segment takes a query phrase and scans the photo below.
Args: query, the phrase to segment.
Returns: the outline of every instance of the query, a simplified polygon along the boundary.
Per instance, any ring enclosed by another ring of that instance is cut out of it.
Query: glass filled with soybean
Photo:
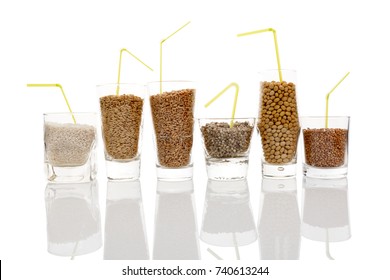
[[[264,177],[296,177],[297,149],[298,139],[300,131],[300,126],[298,113],[297,94],[296,82],[297,78],[296,71],[292,70],[277,70],[266,70],[261,72],[259,115],[257,126],[258,131],[261,137],[262,151],[262,172]]]

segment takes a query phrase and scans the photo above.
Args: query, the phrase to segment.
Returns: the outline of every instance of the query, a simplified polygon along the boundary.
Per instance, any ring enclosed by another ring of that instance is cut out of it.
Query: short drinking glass
[[[52,182],[58,182],[62,183],[69,182],[88,182],[93,180],[96,176],[96,121],[96,114],[94,113],[58,113],[48,113],[44,115],[44,160],[47,179]]]
[[[339,178],[347,175],[348,167],[348,152],[349,124],[350,118],[347,116],[332,117],[302,117],[301,119],[304,147],[304,153],[303,174],[309,177],[326,178]]]
[[[255,118],[237,118],[233,120],[229,118],[219,119],[209,119],[199,119],[199,124],[202,136],[205,154],[207,172],[209,179],[218,180],[237,180],[246,178],[248,169],[250,145],[255,122]]]

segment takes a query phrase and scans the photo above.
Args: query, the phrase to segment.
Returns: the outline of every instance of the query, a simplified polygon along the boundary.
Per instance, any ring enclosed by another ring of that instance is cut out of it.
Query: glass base
[[[303,174],[308,177],[317,178],[329,179],[334,178],[342,178],[347,176],[348,170],[347,166],[334,168],[323,168],[315,167],[308,165],[304,163],[303,166]]]
[[[106,160],[106,174],[108,179],[111,180],[135,180],[139,179],[140,175],[140,167],[141,163],[140,159],[134,159],[136,160],[128,161],[129,162],[124,161]]]
[[[328,228],[323,228],[316,226],[314,226],[304,223],[303,222],[301,231],[303,236],[308,239],[316,241],[327,242],[338,242],[345,241],[351,238],[351,233],[350,226],[348,225],[338,227]]]
[[[71,257],[78,256],[88,254],[96,251],[101,248],[102,244],[102,239],[100,234],[95,234],[85,239],[81,240],[75,240],[75,242],[61,243],[48,242],[48,253],[58,256],[68,256],[66,257],[73,256]]]
[[[262,172],[264,177],[272,177],[276,178],[285,177],[295,177],[296,175],[296,163],[283,165],[276,165],[268,164],[263,162],[262,165]]]
[[[214,180],[241,180],[247,178],[248,163],[249,161],[247,157],[241,157],[239,158],[226,158],[222,159],[212,158],[206,159],[206,166],[208,178]]]
[[[192,164],[190,165],[185,167],[179,168],[168,168],[157,165],[156,164],[157,170],[157,176],[158,180],[171,181],[177,181],[188,180],[192,179],[193,175],[193,166]]]
[[[45,164],[45,169],[48,181],[55,183],[76,183],[89,182],[93,181],[96,177],[97,170],[96,169],[96,165],[89,159],[86,164],[80,166],[66,167],[62,167],[54,166],[47,162]]]

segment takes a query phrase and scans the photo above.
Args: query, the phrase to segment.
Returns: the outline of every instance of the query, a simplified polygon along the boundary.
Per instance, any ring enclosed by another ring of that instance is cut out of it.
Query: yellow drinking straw
[[[282,82],[283,81],[281,67],[279,54],[279,50],[277,40],[276,30],[272,28],[266,28],[268,29],[263,29],[249,32],[243,33],[241,33],[237,35],[239,37],[256,34],[266,32],[273,32],[275,50],[277,62],[279,77],[280,82]]]
[[[155,71],[140,59],[125,48],[122,48],[120,51],[119,63],[118,72],[117,84],[116,95],[119,95],[119,88],[121,73],[122,54],[123,52],[127,52],[128,53],[134,58],[150,70],[153,71]]]
[[[162,92],[162,55],[163,57],[162,51],[162,47],[164,42],[166,41],[181,30],[189,24],[192,22],[190,21],[189,21],[167,37],[160,42],[160,95]]]
[[[236,107],[237,103],[239,90],[239,86],[237,83],[233,82],[226,87],[219,93],[208,102],[205,105],[206,108],[210,105],[227,91],[229,88],[234,86],[236,89],[234,101],[233,105],[232,114],[231,118],[230,127],[233,127],[233,123],[235,116]]]
[[[336,84],[326,96],[326,104],[325,121],[325,128],[328,128],[328,108],[329,98],[332,92],[339,86],[341,82],[343,82],[346,77],[351,73],[349,72]]]
[[[64,91],[61,85],[62,84],[27,84],[27,87],[56,87],[60,88],[61,91],[66,103],[69,110],[71,114],[74,124],[76,124],[76,120],[74,116],[73,112],[68,101]]]

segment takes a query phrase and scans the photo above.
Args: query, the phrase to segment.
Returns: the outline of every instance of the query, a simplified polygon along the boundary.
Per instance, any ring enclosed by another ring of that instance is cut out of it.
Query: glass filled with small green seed
[[[298,139],[300,131],[298,112],[296,85],[296,72],[292,70],[277,70],[268,70],[261,72],[259,115],[257,127],[261,137],[262,149],[262,170],[263,176],[270,177],[296,177],[297,149]]]
[[[301,120],[304,148],[304,153],[303,174],[309,177],[326,178],[337,178],[346,177],[348,170],[348,149],[349,127],[350,117],[346,116],[330,116],[328,117],[318,116],[316,117],[302,117]]]
[[[207,173],[209,179],[218,180],[238,180],[246,178],[249,160],[249,154],[252,135],[255,123],[255,118],[237,118],[233,119],[229,118],[202,118],[198,120],[201,132],[205,154]]]

